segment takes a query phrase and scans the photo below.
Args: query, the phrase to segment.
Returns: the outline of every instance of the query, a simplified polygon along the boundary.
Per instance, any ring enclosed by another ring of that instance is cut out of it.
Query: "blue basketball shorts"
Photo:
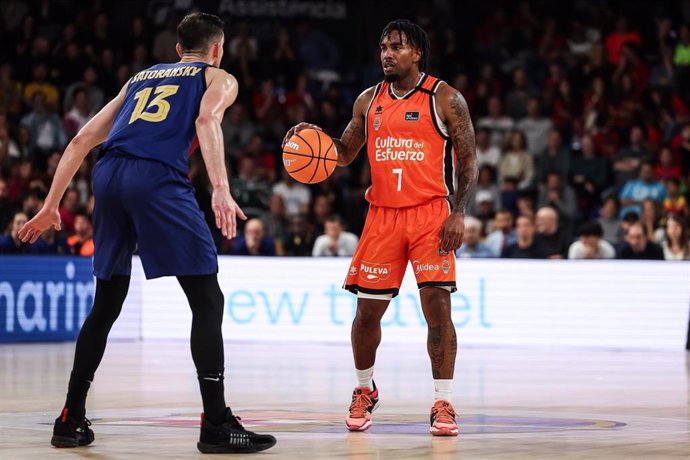
[[[132,255],[137,249],[147,279],[166,276],[205,275],[218,273],[217,252],[208,226],[194,196],[194,189],[186,176],[176,169],[159,162],[108,152],[97,163],[93,171],[93,189],[95,200],[93,215],[94,239],[94,276],[103,279],[110,279],[112,275],[130,275]]]

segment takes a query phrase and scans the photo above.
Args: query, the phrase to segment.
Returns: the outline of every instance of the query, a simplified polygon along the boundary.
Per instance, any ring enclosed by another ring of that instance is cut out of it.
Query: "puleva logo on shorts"
[[[427,263],[423,263],[415,259],[412,263],[415,274],[419,274],[423,272],[438,271],[441,267],[437,264]]]
[[[288,141],[285,145],[285,148],[291,148],[289,149],[299,150],[299,145],[297,142],[290,140],[292,141]]]
[[[391,264],[379,264],[362,261],[359,268],[360,273],[360,277],[371,283],[375,283],[381,280],[385,280],[389,278],[391,271]]]

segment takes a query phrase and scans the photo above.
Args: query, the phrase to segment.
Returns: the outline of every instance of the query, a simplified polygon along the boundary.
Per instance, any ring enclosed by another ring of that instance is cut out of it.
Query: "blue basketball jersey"
[[[116,116],[110,133],[102,147],[102,154],[107,156],[109,151],[116,151],[140,158],[154,160],[170,166],[187,176],[189,151],[196,139],[195,121],[199,113],[200,102],[206,88],[205,73],[206,63],[195,62],[189,63],[158,64],[136,74],[130,79],[124,100]]]

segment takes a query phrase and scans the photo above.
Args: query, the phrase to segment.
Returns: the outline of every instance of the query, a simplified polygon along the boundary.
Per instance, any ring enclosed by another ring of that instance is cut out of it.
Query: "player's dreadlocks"
[[[427,67],[428,58],[430,51],[430,44],[429,39],[425,31],[418,25],[406,19],[399,19],[389,22],[383,30],[380,39],[380,43],[394,31],[398,31],[401,35],[403,34],[407,37],[408,43],[420,52],[420,60],[418,63],[418,67],[421,72],[425,72]]]

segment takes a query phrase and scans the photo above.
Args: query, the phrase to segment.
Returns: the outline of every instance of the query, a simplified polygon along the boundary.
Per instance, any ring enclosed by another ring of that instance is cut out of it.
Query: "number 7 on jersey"
[[[403,168],[392,168],[392,173],[397,175],[398,176],[397,181],[397,191],[401,191],[402,182],[402,178]]]

